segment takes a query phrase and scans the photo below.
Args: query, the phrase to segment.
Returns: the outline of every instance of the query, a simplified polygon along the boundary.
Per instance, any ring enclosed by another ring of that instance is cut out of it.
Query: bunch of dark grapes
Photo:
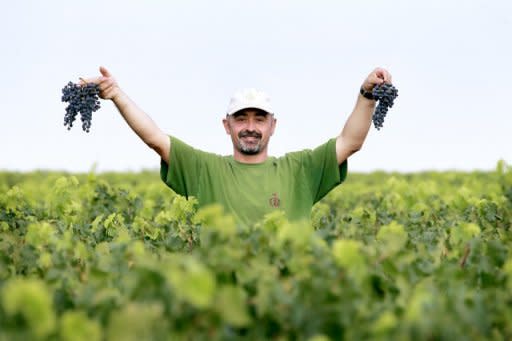
[[[372,118],[375,128],[378,130],[383,127],[384,119],[387,113],[388,109],[392,107],[395,99],[398,95],[398,91],[392,84],[384,83],[383,84],[374,86],[372,93],[374,99],[379,101],[376,108]]]
[[[62,89],[62,102],[67,102],[69,103],[66,109],[66,113],[64,117],[64,125],[68,127],[68,131],[72,127],[78,113],[81,115],[82,127],[84,131],[89,132],[91,127],[92,113],[96,111],[100,108],[99,96],[99,89],[98,85],[93,83],[81,84],[77,84],[70,82]]]

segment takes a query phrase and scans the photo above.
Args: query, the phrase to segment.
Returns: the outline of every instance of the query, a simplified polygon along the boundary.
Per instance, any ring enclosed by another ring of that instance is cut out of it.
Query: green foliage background
[[[278,211],[249,227],[240,227],[216,205],[196,210],[196,203],[176,195],[162,184],[156,172],[129,174],[68,174],[52,172],[0,173],[0,340],[309,340],[409,340],[512,339],[512,168],[500,160],[494,172],[393,174],[389,173],[350,174],[345,184],[334,190],[313,209],[311,223],[291,223]]]

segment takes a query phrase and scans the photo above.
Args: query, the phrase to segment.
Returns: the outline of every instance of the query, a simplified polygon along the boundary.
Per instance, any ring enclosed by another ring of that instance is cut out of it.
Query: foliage
[[[417,339],[421,340],[512,339],[512,168],[501,161],[494,172],[397,174],[391,173],[354,174],[313,208],[311,222],[289,222],[279,210],[248,227],[237,226],[232,217],[216,205],[198,209],[195,200],[186,200],[166,188],[153,171],[134,174],[68,174],[52,172],[0,173],[0,340],[119,340],[235,340],[304,340]]]

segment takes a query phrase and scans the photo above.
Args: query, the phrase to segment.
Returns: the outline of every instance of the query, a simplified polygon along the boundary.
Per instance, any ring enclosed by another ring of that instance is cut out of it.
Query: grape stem
[[[465,250],[462,258],[460,262],[460,267],[463,268],[464,268],[465,265],[468,257],[470,253],[471,249],[469,244],[467,244],[465,248]]]

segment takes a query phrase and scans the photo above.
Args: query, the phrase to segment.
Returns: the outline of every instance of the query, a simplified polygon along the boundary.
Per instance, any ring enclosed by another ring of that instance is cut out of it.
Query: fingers
[[[373,72],[374,75],[382,81],[376,84],[387,83],[391,84],[392,82],[392,78],[390,73],[386,70],[382,68],[376,68]]]
[[[105,99],[111,99],[118,95],[120,91],[119,87],[115,79],[109,71],[104,67],[100,66],[99,70],[102,76],[89,78],[84,78],[80,77],[78,84],[83,85],[90,83],[97,84],[100,92],[99,93],[100,98]]]
[[[79,83],[77,84],[83,85],[91,83],[97,84],[99,87],[100,91],[102,91],[106,89],[115,85],[115,80],[112,78],[107,78],[103,76],[99,77],[91,78],[79,78]]]
[[[102,67],[101,65],[99,69],[102,76],[97,77],[85,78],[80,77],[79,80],[79,84],[84,85],[82,84],[92,83],[99,84],[108,78],[112,78],[112,74],[103,66]]]
[[[113,86],[115,82],[114,81],[112,78],[102,78],[102,80],[98,83],[100,91],[103,91]]]
[[[114,86],[111,86],[107,88],[100,91],[100,97],[104,99],[112,99],[118,93],[118,89]]]
[[[362,85],[363,89],[367,91],[371,91],[376,85],[380,85],[384,83],[392,84],[392,79],[391,75],[388,71],[383,68],[378,67],[371,72],[365,80]]]
[[[116,81],[112,75],[104,66],[100,66],[99,70],[102,75],[102,77],[100,77],[99,87],[100,91],[104,92],[108,92],[108,89],[115,87],[117,85]]]
[[[99,83],[100,97],[106,99],[112,98],[119,90],[119,88],[116,82],[113,78],[109,77],[111,78],[105,78]]]
[[[105,77],[112,77],[111,73],[103,66],[99,66],[101,67],[99,69],[101,74]]]
[[[91,83],[99,84],[101,81],[103,77],[84,78],[82,78],[81,76],[79,79],[79,84],[82,85],[86,84]]]
[[[376,73],[372,73],[368,78],[368,82],[375,85],[379,85],[385,82],[384,77],[381,76]]]

